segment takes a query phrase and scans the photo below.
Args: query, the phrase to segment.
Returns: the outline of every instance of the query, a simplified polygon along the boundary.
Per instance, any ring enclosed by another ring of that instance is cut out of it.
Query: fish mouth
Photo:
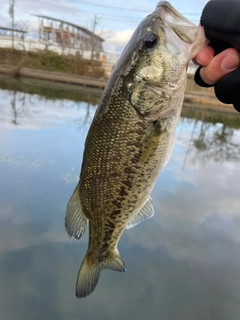
[[[191,27],[196,27],[196,25],[194,24],[180,13],[168,2],[166,1],[160,1],[157,5],[157,10],[161,9],[161,17],[165,20],[171,24],[181,25]]]
[[[191,43],[195,42],[196,38],[196,34],[198,31],[198,27],[193,23],[176,10],[169,2],[165,1],[160,1],[157,6],[156,10],[160,16],[161,19],[163,23],[167,28],[171,28],[180,39],[185,42],[190,44]],[[195,32],[192,31],[195,30]]]

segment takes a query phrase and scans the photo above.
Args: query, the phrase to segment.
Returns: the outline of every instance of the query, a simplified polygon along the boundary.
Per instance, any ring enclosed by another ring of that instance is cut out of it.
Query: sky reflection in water
[[[197,112],[185,108],[176,133],[176,142],[172,158],[161,174],[152,194],[156,215],[151,219],[124,233],[119,245],[119,249],[128,269],[125,274],[109,271],[102,271],[98,286],[90,297],[83,300],[75,299],[74,288],[79,266],[87,247],[87,233],[79,242],[68,238],[64,228],[64,215],[67,202],[75,186],[79,174],[85,137],[95,109],[90,101],[72,101],[68,99],[48,98],[35,94],[0,90],[0,123],[0,260],[0,307],[2,319],[65,319],[115,319],[207,320],[237,320],[240,313],[240,208],[238,187],[240,179],[239,163],[240,155],[240,129],[239,120],[231,122],[228,115],[222,116],[221,121],[209,121],[209,114],[202,112],[203,121],[197,120]],[[240,117],[236,112],[232,118]]]

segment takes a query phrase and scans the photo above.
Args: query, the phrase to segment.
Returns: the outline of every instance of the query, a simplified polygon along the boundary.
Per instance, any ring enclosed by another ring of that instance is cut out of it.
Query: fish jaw
[[[144,20],[136,31],[134,40],[136,49],[132,57],[136,61],[132,65],[132,69],[125,69],[127,94],[130,98],[130,102],[137,112],[147,120],[152,122],[164,117],[171,115],[172,110],[177,108],[181,109],[187,81],[187,69],[189,61],[202,49],[207,46],[208,42],[201,28],[195,25],[179,13],[166,1],[161,1],[153,13]],[[148,50],[144,48],[145,42],[151,35],[155,35],[158,43],[155,47]],[[125,49],[130,49],[133,43]],[[148,102],[143,105],[142,100]],[[129,59],[126,61],[134,61]]]
[[[208,45],[209,41],[205,36],[204,32],[201,26],[197,26],[177,11],[169,2],[165,1],[160,1],[157,6],[156,9],[165,25],[166,43],[170,44],[172,47],[169,46],[169,50],[171,48],[173,52],[185,52],[187,55],[187,63],[200,52],[204,48]]]

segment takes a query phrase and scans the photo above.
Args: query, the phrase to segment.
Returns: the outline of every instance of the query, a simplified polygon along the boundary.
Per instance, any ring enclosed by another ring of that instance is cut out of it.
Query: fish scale
[[[153,216],[154,210],[151,202],[150,195],[160,171],[168,161],[173,149],[174,135],[175,129],[180,116],[186,83],[186,68],[188,63],[207,43],[201,30],[181,15],[167,2],[163,1],[158,4],[156,9],[153,13],[143,20],[136,30],[118,61],[106,86],[91,125],[86,139],[83,160],[79,182],[70,199],[67,208],[65,222],[66,229],[69,235],[79,240],[89,222],[89,240],[87,252],[81,264],[76,285],[76,296],[81,298],[91,294],[97,284],[101,269],[110,269],[121,272],[125,271],[125,265],[117,249],[117,245],[124,231]]]
[[[91,228],[92,235],[91,238],[101,239],[112,230],[115,231],[115,211],[124,208],[118,215],[118,220],[125,226],[129,219],[129,214],[135,209],[137,200],[142,199],[141,193],[146,189],[147,185],[141,183],[143,176],[140,180],[137,174],[141,167],[145,163],[141,163],[141,156],[142,152],[140,147],[147,133],[152,129],[153,125],[141,118],[127,100],[121,98],[121,94],[116,94],[116,98],[114,97],[107,113],[101,116],[101,121],[95,120],[92,125],[87,140],[88,148],[83,156],[88,158],[88,164],[82,171],[79,186],[79,192],[81,203],[89,203],[90,207],[85,207],[86,216],[91,220],[91,213],[94,212],[94,220],[102,221],[106,217],[108,221],[112,221],[113,228],[109,228],[107,223],[105,229],[100,229],[101,235],[96,236],[97,230]],[[111,243],[118,241],[119,231],[111,234],[112,239]],[[116,136],[112,144],[104,142],[113,136]],[[96,160],[96,148],[101,149],[101,155]],[[89,193],[85,187],[87,185],[94,185]],[[101,170],[99,171],[95,170],[96,166],[96,161]],[[127,173],[129,169],[136,174]],[[106,139],[98,139],[99,135]],[[121,123],[119,126],[119,117],[121,117]],[[115,183],[117,178],[120,183]],[[91,199],[97,199],[97,201],[91,201]],[[149,179],[146,176],[146,183]],[[88,249],[91,251],[91,244]],[[85,198],[90,196],[90,199]],[[110,219],[113,215],[113,220]]]

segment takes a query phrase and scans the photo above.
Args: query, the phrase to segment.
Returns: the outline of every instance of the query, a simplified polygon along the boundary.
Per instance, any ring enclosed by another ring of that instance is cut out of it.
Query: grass
[[[64,55],[60,55],[52,51],[47,50],[39,51],[32,52],[6,48],[0,48],[0,64],[10,65],[15,66],[19,69],[23,67],[42,70],[59,72],[78,75],[99,78],[104,77],[104,70],[100,61],[94,61],[86,60],[82,59],[80,55],[75,56],[71,55],[66,56]]]

